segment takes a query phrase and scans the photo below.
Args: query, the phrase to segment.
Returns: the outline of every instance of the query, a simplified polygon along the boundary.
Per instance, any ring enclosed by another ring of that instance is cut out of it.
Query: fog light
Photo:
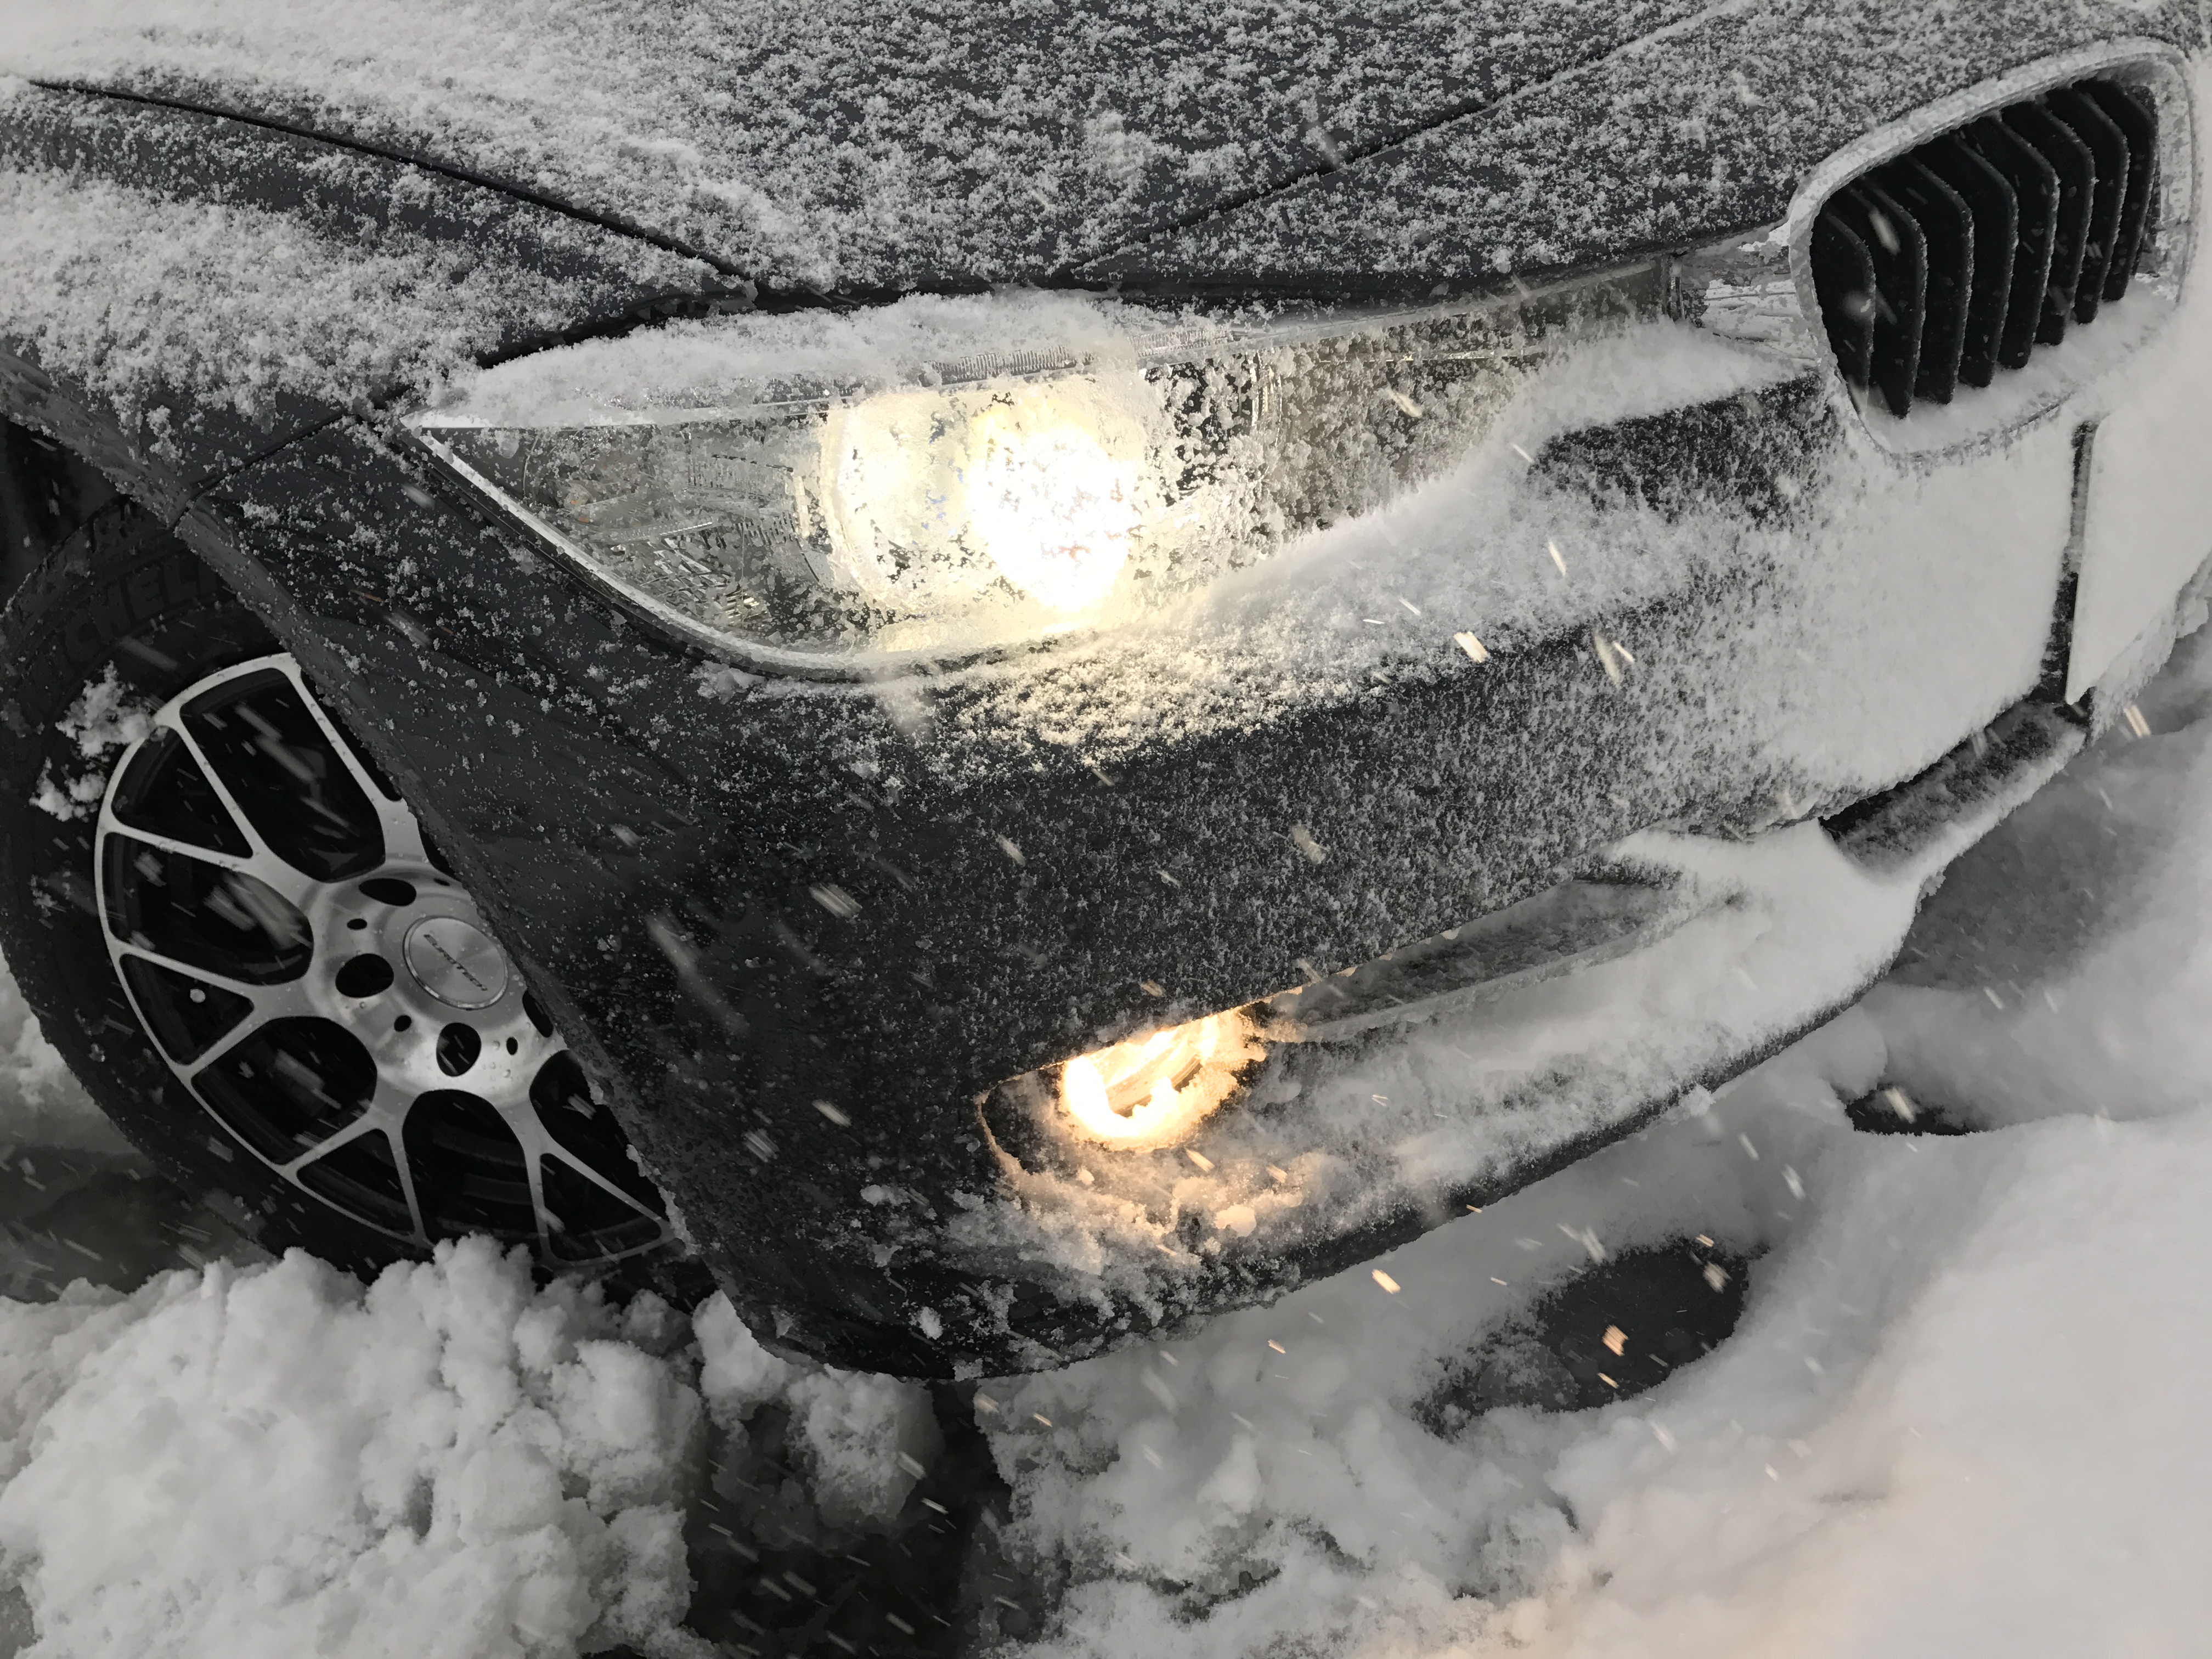
[[[1263,1053],[1249,1016],[1241,1010],[1225,1012],[1129,1040],[1066,1062],[1060,1078],[1061,1101],[1084,1133],[1102,1143],[1124,1151],[1174,1146],[1230,1097],[1240,1073]]]

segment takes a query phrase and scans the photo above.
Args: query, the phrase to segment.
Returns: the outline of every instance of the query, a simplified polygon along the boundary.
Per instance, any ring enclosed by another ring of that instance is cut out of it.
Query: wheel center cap
[[[428,917],[415,923],[404,936],[401,952],[410,975],[424,992],[446,1005],[460,1010],[477,1010],[490,1006],[503,996],[508,982],[508,968],[499,948],[483,930],[465,921],[450,917]]]

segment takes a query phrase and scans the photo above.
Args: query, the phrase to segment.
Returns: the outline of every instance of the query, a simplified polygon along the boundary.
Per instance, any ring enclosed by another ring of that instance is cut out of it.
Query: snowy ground
[[[364,1289],[301,1257],[274,1263],[135,1166],[0,990],[0,1654],[547,1656],[625,1644],[641,1653],[939,1651],[1002,1635],[1041,1655],[2169,1654],[2202,1650],[2212,1620],[2212,1430],[2197,1394],[2212,1355],[2212,647],[2200,635],[2142,702],[2154,736],[2108,738],[1951,876],[1896,974],[1853,1011],[1708,1103],[1378,1263],[1262,1310],[1223,1317],[1193,1339],[1037,1377],[941,1392],[780,1361],[757,1349],[718,1298],[690,1316],[646,1297],[620,1310],[469,1245]]]

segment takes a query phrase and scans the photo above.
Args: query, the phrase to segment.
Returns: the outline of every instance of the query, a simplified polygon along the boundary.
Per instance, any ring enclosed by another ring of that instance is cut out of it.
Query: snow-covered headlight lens
[[[1646,267],[1516,298],[1346,318],[1194,319],[1073,295],[909,301],[849,319],[723,319],[553,353],[492,370],[407,423],[437,461],[591,578],[722,654],[793,665],[895,653],[954,653],[1140,613],[1307,532],[1371,509],[1467,456],[1536,368],[1583,324],[1656,309],[1658,270]],[[900,350],[988,349],[918,363]]]

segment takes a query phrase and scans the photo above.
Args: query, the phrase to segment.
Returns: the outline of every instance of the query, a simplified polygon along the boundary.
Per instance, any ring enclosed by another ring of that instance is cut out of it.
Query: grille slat
[[[1998,360],[2002,368],[2025,368],[2033,352],[2051,264],[2061,185],[2051,163],[2004,125],[1992,118],[1966,129],[1966,138],[2007,180],[2016,199],[2016,237],[2006,322]]]
[[[1815,226],[1812,244],[1812,258],[1823,301],[1824,319],[1832,346],[1847,379],[1861,387],[1870,384],[1877,291],[1874,263],[1863,240],[1836,216],[1824,213]]]
[[[2059,180],[2059,195],[2051,263],[2036,337],[2037,344],[2062,344],[2073,313],[2087,247],[2095,175],[2094,159],[2087,146],[2041,104],[2019,106],[2004,112],[2004,123],[2051,164]]]
[[[1812,239],[1813,272],[1827,333],[1846,379],[1905,417],[1916,400],[1948,403],[1958,386],[1986,386],[1998,368],[2025,368],[2037,346],[2063,344],[2068,328],[2094,323],[2102,305],[2123,297],[2141,262],[2156,188],[2157,112],[2147,96],[2118,82],[2097,78],[2009,106],[1936,138],[1838,190],[1820,210]]]
[[[2129,146],[2128,172],[2114,252],[2103,296],[2107,303],[2123,298],[2136,269],[2148,216],[2156,162],[2157,128],[2155,115],[2147,101],[2128,89],[2110,82],[2089,82],[2083,89],[2121,131]]]
[[[1956,386],[1962,356],[1975,255],[1973,223],[1964,200],[1919,160],[1908,158],[1877,175],[1885,191],[1917,224],[1924,239],[1925,314],[1920,334],[1914,395],[1942,404],[1949,403]]]
[[[1995,376],[2008,305],[2019,218],[2017,198],[2002,175],[1958,135],[1948,135],[1924,149],[1921,162],[1951,188],[1974,226],[1972,268],[1966,284],[1969,296],[1961,336],[1958,381],[1971,386],[1987,386]]]
[[[2129,170],[2129,144],[2118,126],[2091,100],[2070,88],[2051,94],[2050,104],[2052,112],[2090,150],[2094,178],[2082,269],[2074,295],[2074,320],[2081,325],[2093,322],[2101,304],[2119,231]]]
[[[1900,416],[1910,409],[1917,376],[1922,330],[1926,311],[1926,240],[1919,226],[1899,204],[1868,179],[1850,185],[1836,204],[1872,260],[1875,279],[1872,314],[1872,382]]]

